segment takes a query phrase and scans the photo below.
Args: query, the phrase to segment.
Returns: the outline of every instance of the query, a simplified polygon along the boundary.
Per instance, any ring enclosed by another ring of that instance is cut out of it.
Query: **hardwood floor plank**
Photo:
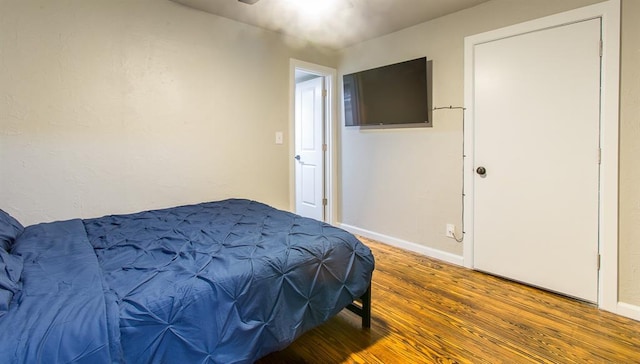
[[[640,363],[640,322],[602,311],[593,305],[497,277],[455,266],[370,240],[361,238],[372,250],[376,258],[376,268],[372,283],[372,324],[370,330],[360,329],[360,318],[345,310],[325,324],[308,332],[283,351],[271,354],[257,362],[262,364],[279,363]]]

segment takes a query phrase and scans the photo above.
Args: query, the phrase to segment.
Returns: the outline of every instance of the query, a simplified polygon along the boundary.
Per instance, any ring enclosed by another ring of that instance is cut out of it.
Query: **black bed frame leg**
[[[362,328],[367,329],[371,327],[371,283],[370,283],[365,293],[355,301],[360,301],[361,305],[357,305],[354,303],[349,304],[346,308],[360,316],[361,316]]]
[[[362,302],[362,328],[371,328],[371,282],[366,291],[361,298]]]

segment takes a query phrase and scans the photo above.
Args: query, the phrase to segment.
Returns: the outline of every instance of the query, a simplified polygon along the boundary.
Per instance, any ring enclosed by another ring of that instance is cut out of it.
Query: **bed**
[[[36,224],[23,228],[17,220],[0,210],[0,357],[3,363],[121,363],[250,363],[271,352],[283,349],[303,333],[323,323],[347,307],[363,316],[363,325],[367,327],[370,311],[370,283],[375,261],[371,251],[354,236],[336,227],[248,200],[232,199],[222,201],[128,214]]]

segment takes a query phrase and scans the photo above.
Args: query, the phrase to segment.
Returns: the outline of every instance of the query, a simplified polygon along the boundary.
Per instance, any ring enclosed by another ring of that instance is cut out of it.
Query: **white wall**
[[[289,207],[288,144],[276,145],[273,138],[276,131],[288,132],[289,57],[335,66],[336,53],[328,50],[295,48],[293,40],[167,1],[141,0],[0,1],[0,206],[26,224],[49,220],[95,216],[234,197],[257,199],[282,208]]]

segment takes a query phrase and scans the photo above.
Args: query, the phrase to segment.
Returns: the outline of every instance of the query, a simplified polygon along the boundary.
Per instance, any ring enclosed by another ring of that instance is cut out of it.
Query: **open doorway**
[[[326,67],[292,59],[290,63],[290,135],[292,136],[290,144],[290,208],[298,214],[330,223],[334,223],[335,213],[335,173],[334,169],[336,104],[335,100],[336,70]]]

